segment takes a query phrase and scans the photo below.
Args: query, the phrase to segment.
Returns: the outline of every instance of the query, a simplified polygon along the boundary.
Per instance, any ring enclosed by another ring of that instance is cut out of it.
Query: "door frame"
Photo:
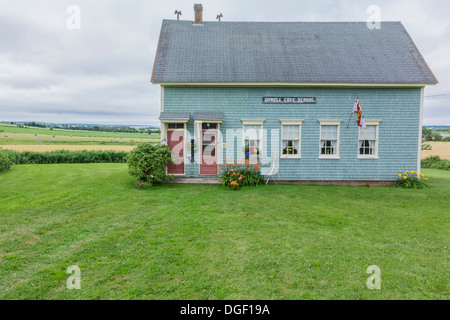
[[[186,131],[187,129],[186,122],[176,121],[167,121],[169,122],[164,122],[164,138],[168,146],[168,131],[184,130],[183,131],[183,174],[173,174],[171,175],[178,176],[185,176],[186,174]],[[168,129],[168,125],[173,123],[174,124],[178,124],[182,123],[183,125],[183,129],[172,129],[174,128]],[[166,174],[170,174],[168,172],[168,166],[166,166]]]
[[[198,140],[199,142],[199,153],[198,174],[200,176],[217,176],[219,175],[219,171],[218,167],[219,163],[219,151],[220,131],[220,126],[222,122],[221,120],[196,120],[195,122],[197,130],[199,134]],[[211,129],[216,131],[216,159],[217,173],[215,174],[201,174],[201,166],[203,159],[203,152],[202,147],[203,133],[202,124],[205,123],[213,123],[217,124],[217,128],[215,129]]]

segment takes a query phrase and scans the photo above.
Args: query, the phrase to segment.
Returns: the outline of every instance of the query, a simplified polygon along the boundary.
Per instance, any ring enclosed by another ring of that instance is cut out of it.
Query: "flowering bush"
[[[419,175],[416,171],[406,171],[402,174],[397,174],[398,178],[396,182],[396,185],[400,187],[407,188],[422,189],[428,187],[428,185],[425,181],[429,179],[422,174]]]
[[[230,187],[231,189],[236,191],[236,189],[237,191],[240,187],[239,183],[235,181],[231,181],[230,183]]]
[[[218,165],[223,169],[220,171],[221,175],[221,181],[224,186],[229,186],[232,190],[237,190],[242,187],[247,186],[255,186],[259,184],[264,184],[264,179],[261,174],[260,169],[261,165],[258,163],[252,164],[247,161],[238,163],[236,162],[233,163],[223,164]]]

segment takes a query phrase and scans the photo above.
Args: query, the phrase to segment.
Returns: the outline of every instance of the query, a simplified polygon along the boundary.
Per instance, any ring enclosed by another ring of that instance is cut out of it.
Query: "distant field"
[[[21,151],[25,150],[42,151],[46,151],[62,149],[71,150],[120,150],[129,151],[135,146],[140,143],[159,143],[159,135],[136,134],[122,133],[95,132],[83,131],[59,130],[54,130],[34,128],[19,128],[12,126],[8,126],[0,125],[0,131],[3,130],[0,134],[0,148],[5,149],[11,149]],[[34,146],[32,148],[25,146]]]
[[[25,151],[42,152],[61,150],[77,151],[82,150],[89,150],[87,151],[95,150],[106,151],[104,150],[119,151],[125,151],[129,152],[135,148],[135,146],[131,146],[125,145],[122,146],[118,145],[1,145],[0,150],[6,149],[21,152]]]
[[[441,157],[441,159],[446,159],[450,160],[450,142],[426,142],[426,143],[431,145],[432,146],[432,150],[422,150],[421,155],[421,159],[428,157],[432,155],[437,155]]]
[[[54,130],[37,128],[21,128],[14,126],[10,126],[2,124],[0,126],[0,131],[3,130],[2,135],[6,133],[15,133],[30,134],[47,135],[68,136],[91,137],[107,137],[111,138],[118,137],[133,139],[139,138],[148,139],[159,139],[159,134],[154,134],[150,135],[146,134],[128,133],[101,132],[87,131],[82,131],[55,129]]]
[[[7,133],[0,133],[0,145],[55,145],[59,144],[82,145],[133,145],[144,142],[159,142],[159,139],[149,138],[141,138],[107,137],[83,136],[72,136],[39,134]]]

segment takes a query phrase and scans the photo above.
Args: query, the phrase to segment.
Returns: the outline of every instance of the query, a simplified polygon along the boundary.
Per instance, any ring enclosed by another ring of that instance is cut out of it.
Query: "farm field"
[[[426,142],[426,144],[430,144],[432,146],[432,150],[422,150],[421,153],[421,157],[422,159],[433,155],[436,155],[441,157],[441,159],[446,159],[450,160],[450,142]]]
[[[129,152],[133,150],[136,146],[122,145],[1,145],[0,150],[12,150],[20,152],[26,151],[39,152],[45,152],[59,150],[64,150],[75,151],[86,150],[91,151],[95,150],[104,151],[108,150],[115,151],[124,151]]]
[[[0,149],[9,149],[19,151],[49,151],[62,149],[71,150],[106,150],[129,151],[134,148],[129,146],[135,146],[140,143],[159,143],[159,135],[149,135],[118,133],[79,131],[61,130],[54,130],[34,128],[19,128],[12,126],[4,126],[0,125],[0,130],[4,131],[0,133]]]
[[[64,136],[95,137],[101,137],[108,138],[119,137],[131,139],[142,138],[148,138],[155,139],[160,137],[157,134],[151,135],[132,133],[126,133],[116,132],[118,133],[110,132],[92,131],[70,130],[56,129],[52,130],[43,128],[22,128],[11,125],[0,124],[0,130],[5,130],[1,133],[12,133],[33,134],[50,135]]]
[[[422,170],[430,179],[430,189],[415,190],[386,187],[369,188],[363,187],[276,185],[249,187],[236,192],[218,185],[191,185],[169,184],[138,190],[133,187],[134,178],[129,175],[125,164],[60,164],[56,165],[19,165],[0,175],[0,299],[449,299],[449,213],[450,171]],[[366,288],[367,269],[371,264],[381,267],[382,290],[370,290]],[[75,264],[81,268],[81,290],[68,290],[66,268]]]

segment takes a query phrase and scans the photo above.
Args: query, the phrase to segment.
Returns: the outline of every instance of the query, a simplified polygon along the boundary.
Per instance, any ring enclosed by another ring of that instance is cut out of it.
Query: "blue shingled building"
[[[264,164],[263,175],[272,174],[275,179],[308,182],[384,182],[396,179],[396,174],[408,170],[420,171],[420,155],[424,86],[438,84],[436,79],[401,22],[381,22],[381,29],[369,29],[365,22],[205,22],[201,17],[201,6],[196,6],[196,21],[163,20],[151,82],[161,86],[161,138],[172,150],[176,164],[168,167],[168,172],[181,177],[216,177],[221,174],[219,165],[227,161],[249,160]],[[366,128],[358,125],[353,109],[358,96]]]

